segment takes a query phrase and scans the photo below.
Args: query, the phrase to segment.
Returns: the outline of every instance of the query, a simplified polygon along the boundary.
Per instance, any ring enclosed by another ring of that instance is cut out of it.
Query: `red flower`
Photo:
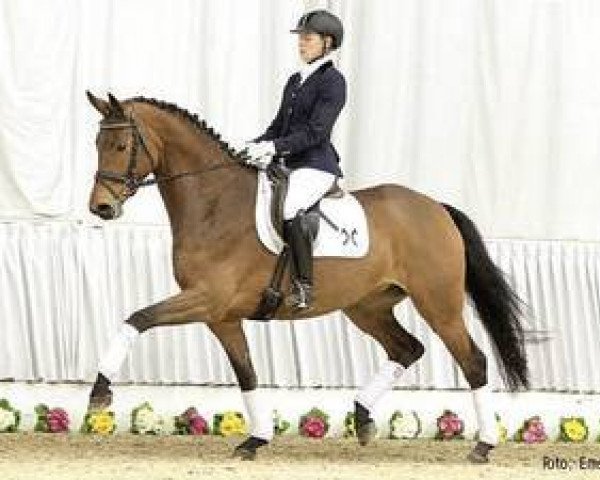
[[[189,430],[191,435],[203,435],[208,433],[208,425],[206,421],[202,416],[197,415],[194,417],[190,418],[189,423]]]
[[[322,419],[317,417],[308,417],[303,424],[301,430],[303,435],[313,438],[323,438],[326,432],[325,425]]]
[[[48,411],[47,418],[48,428],[51,433],[56,433],[67,432],[69,428],[69,420],[68,415],[64,409],[60,408],[55,408]]]
[[[450,439],[461,434],[463,430],[464,426],[463,421],[459,418],[457,414],[449,411],[445,411],[442,416],[438,417],[437,422],[439,434],[437,435],[442,439]]]

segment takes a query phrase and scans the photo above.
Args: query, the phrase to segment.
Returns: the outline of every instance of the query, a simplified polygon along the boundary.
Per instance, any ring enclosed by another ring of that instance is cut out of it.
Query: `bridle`
[[[140,187],[171,181],[179,178],[201,174],[220,169],[246,165],[241,160],[213,165],[196,171],[183,172],[169,175],[159,176],[149,179],[136,176],[135,171],[137,166],[138,156],[137,156],[140,144],[146,153],[150,163],[150,171],[154,171],[156,163],[141,132],[139,127],[131,116],[128,120],[117,122],[100,122],[100,131],[118,129],[131,129],[132,133],[132,142],[127,169],[125,173],[120,173],[108,170],[98,169],[95,175],[95,180],[108,190],[115,200],[122,203],[129,197],[134,195]],[[122,198],[107,181],[111,181],[121,183],[126,187],[125,198]]]

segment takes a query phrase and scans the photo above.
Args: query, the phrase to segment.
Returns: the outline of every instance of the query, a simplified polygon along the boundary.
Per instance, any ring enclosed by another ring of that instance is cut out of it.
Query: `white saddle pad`
[[[330,198],[325,198],[320,201],[320,210],[338,227],[337,231],[322,218],[320,218],[319,231],[314,243],[313,256],[318,257],[333,257],[360,258],[367,254],[369,247],[369,237],[366,217],[362,205],[349,192],[344,192],[344,196],[338,199]],[[279,254],[285,244],[272,225],[270,212],[272,192],[270,182],[265,171],[259,171],[256,205],[256,226],[259,238],[265,247],[274,254]]]

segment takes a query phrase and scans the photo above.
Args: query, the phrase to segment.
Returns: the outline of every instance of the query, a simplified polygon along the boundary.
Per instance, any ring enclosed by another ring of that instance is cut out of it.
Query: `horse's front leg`
[[[201,291],[187,290],[165,300],[135,312],[127,319],[111,340],[108,349],[101,358],[98,365],[98,374],[90,395],[88,411],[97,410],[109,407],[112,402],[112,393],[109,385],[120,369],[128,353],[141,333],[153,327],[161,325],[176,325],[208,320],[206,297]]]
[[[271,404],[267,395],[257,390],[257,377],[252,363],[248,346],[242,327],[241,320],[228,321],[208,325],[209,327],[220,341],[230,361],[239,383],[242,393],[243,400],[249,417],[251,428],[250,436],[242,443],[235,448],[233,455],[244,460],[253,460],[256,456],[257,449],[268,444],[272,440],[274,432]]]

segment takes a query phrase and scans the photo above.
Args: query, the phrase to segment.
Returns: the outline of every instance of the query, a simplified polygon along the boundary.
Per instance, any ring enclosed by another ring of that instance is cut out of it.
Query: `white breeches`
[[[284,220],[290,220],[294,218],[299,210],[306,210],[316,203],[332,186],[335,180],[336,176],[331,173],[311,168],[298,168],[290,173],[288,190],[284,205]]]

